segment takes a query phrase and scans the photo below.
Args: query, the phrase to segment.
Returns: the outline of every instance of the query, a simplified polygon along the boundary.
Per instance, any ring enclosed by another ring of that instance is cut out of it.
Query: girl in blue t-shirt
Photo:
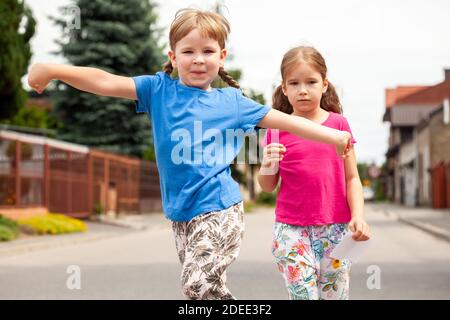
[[[40,94],[52,79],[58,79],[80,90],[102,95],[136,100],[137,112],[146,112],[151,122],[157,163],[159,171],[163,207],[166,217],[172,221],[176,245],[182,268],[182,293],[189,299],[235,299],[226,286],[226,269],[236,258],[239,252],[244,227],[243,218],[243,205],[238,185],[231,177],[229,164],[233,161],[243,143],[243,134],[257,126],[285,130],[302,137],[335,145],[338,153],[344,158],[349,150],[350,133],[323,127],[303,118],[291,116],[255,102],[243,96],[237,83],[223,68],[227,52],[225,44],[230,29],[228,21],[217,13],[192,9],[183,9],[178,12],[171,26],[169,37],[170,43],[169,60],[164,66],[164,71],[150,76],[127,77],[114,75],[94,68],[52,64],[35,64],[30,71],[27,83]],[[210,85],[218,74],[231,87],[223,89],[213,89]],[[169,77],[175,67],[178,72],[178,80]]]

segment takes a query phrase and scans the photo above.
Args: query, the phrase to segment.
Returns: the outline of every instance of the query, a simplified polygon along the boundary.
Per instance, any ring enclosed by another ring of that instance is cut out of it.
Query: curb
[[[131,232],[118,232],[110,231],[99,234],[88,235],[89,231],[86,233],[72,234],[73,237],[57,239],[52,238],[35,243],[18,244],[3,248],[0,244],[0,257],[8,257],[20,254],[53,248],[62,247],[97,241],[110,238],[128,235],[133,232],[141,232],[152,229],[154,226],[149,224],[145,224],[136,222],[130,222],[104,219],[103,221],[90,221],[93,222],[127,229]],[[65,235],[59,235],[63,237]]]
[[[407,224],[415,227],[431,234],[439,238],[447,241],[450,242],[450,232],[447,231],[443,229],[427,223],[416,221],[409,219],[402,218],[401,216],[397,216],[398,220]]]
[[[389,210],[385,208],[379,208],[384,214],[388,216],[393,217],[397,220],[404,223],[417,228],[443,240],[450,242],[450,232],[444,229],[435,226],[431,224],[419,221],[413,219],[409,219],[405,218],[400,215]]]
[[[136,230],[147,230],[151,225],[147,223],[125,219],[115,218],[111,218],[106,215],[102,215],[97,218],[98,219],[92,220],[90,221],[94,222],[109,225]]]
[[[67,239],[50,239],[46,241],[40,243],[36,243],[19,245],[9,248],[0,248],[0,257],[7,257],[15,255],[53,248],[62,247],[83,243],[96,241],[109,238],[114,237],[120,236],[120,234],[103,234],[105,235],[100,235],[75,238]]]
[[[102,220],[100,223],[114,226],[126,228],[136,230],[146,230],[150,227],[148,225],[132,223],[121,221],[115,221]]]

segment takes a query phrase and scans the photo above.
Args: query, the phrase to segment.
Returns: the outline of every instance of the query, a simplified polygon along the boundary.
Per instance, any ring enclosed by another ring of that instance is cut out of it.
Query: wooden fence
[[[42,207],[47,208],[50,212],[61,213],[76,217],[86,217],[96,212],[137,213],[145,211],[161,211],[161,201],[158,171],[155,163],[132,157],[123,156],[56,140],[3,130],[0,133],[0,212],[9,210]]]

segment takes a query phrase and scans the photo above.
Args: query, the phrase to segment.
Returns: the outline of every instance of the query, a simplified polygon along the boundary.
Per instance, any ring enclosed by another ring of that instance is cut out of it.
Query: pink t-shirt
[[[279,172],[281,179],[280,189],[276,201],[276,221],[288,224],[304,226],[309,225],[319,225],[339,223],[348,223],[351,219],[351,213],[347,202],[344,160],[337,155],[335,146],[327,144],[304,139],[287,132],[274,129],[268,129],[262,146],[272,143],[281,143],[287,148],[283,159],[280,163]],[[328,127],[352,133],[346,118],[339,114],[330,112],[328,118],[321,124]],[[356,142],[352,134],[352,144]]]

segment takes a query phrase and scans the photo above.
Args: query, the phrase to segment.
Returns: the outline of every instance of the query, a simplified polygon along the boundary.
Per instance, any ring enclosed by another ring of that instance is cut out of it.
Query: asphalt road
[[[170,224],[161,216],[152,228],[142,231],[118,232],[116,236],[60,247],[48,248],[0,258],[0,299],[183,299],[179,281],[181,269],[176,252]],[[439,239],[425,232],[400,222],[366,204],[366,217],[372,229],[374,244],[359,263],[352,265],[350,299],[450,299],[450,243]],[[271,231],[273,220],[273,209],[256,209],[245,216],[246,230],[239,258],[228,270],[228,285],[237,299],[286,299],[287,295],[282,277],[278,273],[271,252]],[[368,281],[370,285],[379,284],[378,288],[368,288]],[[379,275],[378,283],[373,281],[375,275]]]

